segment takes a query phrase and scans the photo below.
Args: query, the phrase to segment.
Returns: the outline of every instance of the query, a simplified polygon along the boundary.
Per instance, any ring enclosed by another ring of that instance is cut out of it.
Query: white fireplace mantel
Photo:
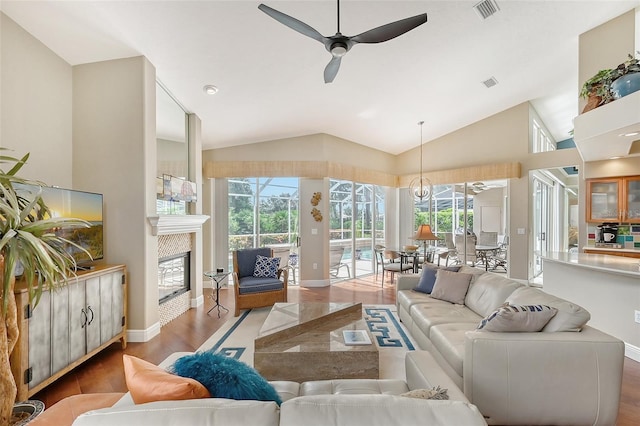
[[[209,219],[209,215],[160,215],[148,217],[148,220],[152,227],[152,233],[154,236],[163,235],[198,232],[202,230],[202,225]]]

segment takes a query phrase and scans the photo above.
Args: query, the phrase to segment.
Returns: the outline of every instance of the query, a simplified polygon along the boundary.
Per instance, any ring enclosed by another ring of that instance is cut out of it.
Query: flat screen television
[[[73,256],[79,267],[86,266],[96,260],[103,259],[104,255],[103,248],[103,194],[53,187],[42,186],[42,199],[49,209],[52,217],[83,219],[92,225],[88,228],[81,228],[63,229],[55,232],[86,250],[92,256],[90,257],[83,251],[72,245],[66,247],[67,252]],[[16,190],[22,190],[28,199],[28,194],[37,191],[37,187],[30,185],[16,185]]]

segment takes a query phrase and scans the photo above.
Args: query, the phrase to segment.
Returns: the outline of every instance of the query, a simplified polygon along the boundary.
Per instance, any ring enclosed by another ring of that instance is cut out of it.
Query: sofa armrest
[[[396,292],[403,290],[410,290],[414,288],[418,285],[420,278],[420,274],[397,274]]]
[[[624,342],[591,327],[584,327],[581,332],[529,333],[498,333],[473,331],[465,333],[465,355],[463,367],[464,394],[487,417],[490,424],[530,425],[545,424],[576,424],[609,425],[614,424],[617,416],[621,386],[624,357]]]

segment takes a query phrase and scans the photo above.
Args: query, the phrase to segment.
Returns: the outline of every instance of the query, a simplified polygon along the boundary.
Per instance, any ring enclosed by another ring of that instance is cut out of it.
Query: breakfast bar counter
[[[615,274],[628,275],[636,278],[640,278],[640,262],[636,259],[612,255],[581,253],[551,252],[542,256],[544,260],[545,279],[547,276],[547,266],[551,263],[564,263],[579,268],[590,269]],[[622,249],[611,249],[619,251]],[[640,285],[640,280],[637,284]]]
[[[625,342],[625,355],[640,362],[640,322],[636,322],[636,310],[640,316],[640,269],[638,259],[599,254],[551,252],[543,255],[544,265],[543,291],[572,301],[588,310],[592,316],[588,324],[620,339]]]

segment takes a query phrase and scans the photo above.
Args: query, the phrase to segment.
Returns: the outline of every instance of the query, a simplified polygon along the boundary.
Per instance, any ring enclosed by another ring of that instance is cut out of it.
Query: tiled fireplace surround
[[[190,290],[164,303],[159,306],[159,325],[163,326],[189,309],[203,304],[204,300],[202,289],[203,285],[203,270],[202,225],[209,217],[205,215],[187,215],[183,216],[173,215],[148,217],[153,230],[153,235],[158,235],[158,259],[177,254],[190,252]]]
[[[158,259],[162,259],[173,256],[192,252],[192,234],[188,233],[176,234],[162,235],[158,236]],[[160,325],[163,326],[183,313],[190,309],[191,289],[164,302],[159,305],[159,317]]]

